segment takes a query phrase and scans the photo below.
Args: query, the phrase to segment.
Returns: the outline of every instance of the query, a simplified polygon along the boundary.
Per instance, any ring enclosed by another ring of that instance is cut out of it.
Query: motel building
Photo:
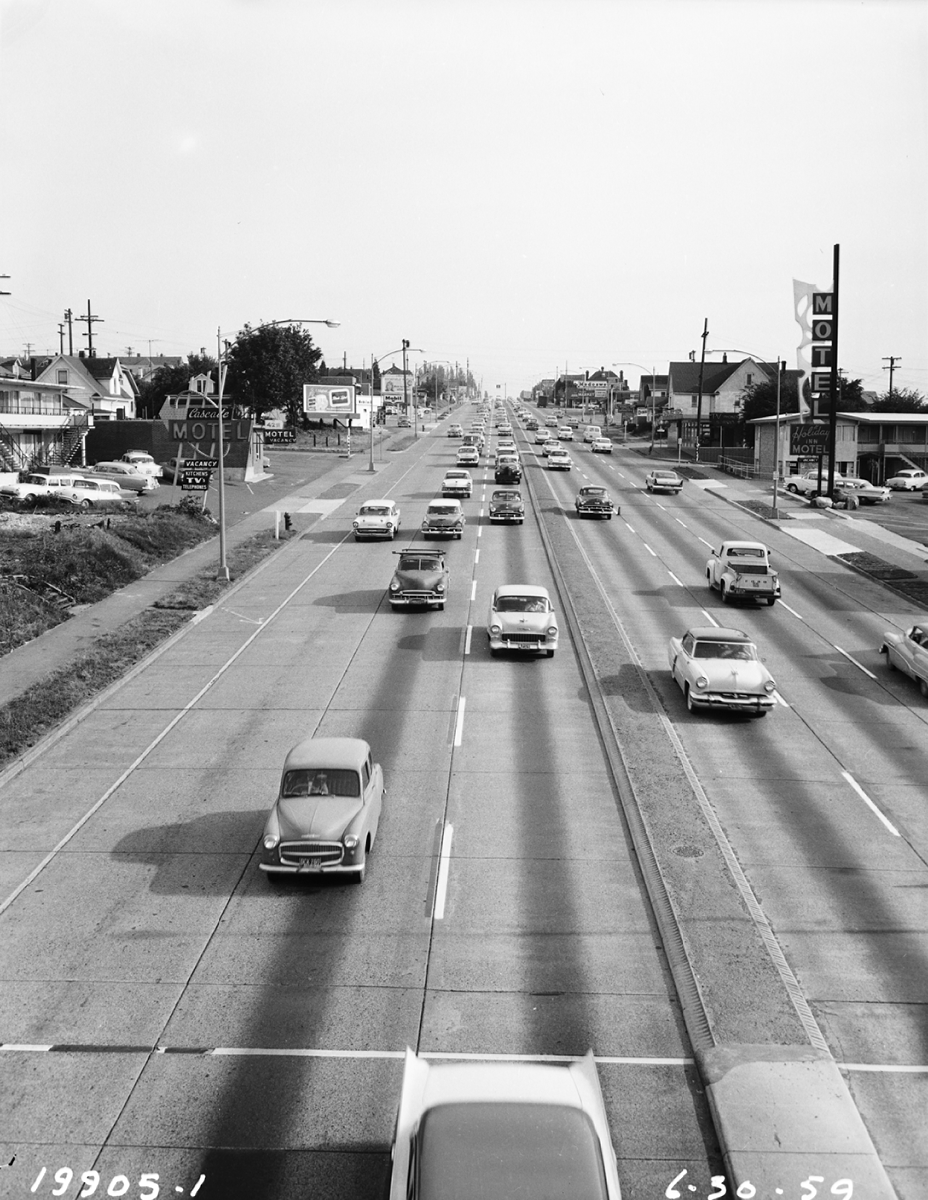
[[[836,414],[836,471],[880,484],[904,467],[928,470],[928,413],[849,412]],[[790,413],[779,417],[779,439],[777,439],[777,417],[771,416],[750,421],[755,431],[754,454],[754,473],[762,478],[773,478],[777,440],[779,440],[779,472],[782,480],[793,474],[818,469],[818,457],[797,455],[791,452],[791,430],[801,423],[800,414]],[[819,421],[812,423],[821,427],[828,423]]]

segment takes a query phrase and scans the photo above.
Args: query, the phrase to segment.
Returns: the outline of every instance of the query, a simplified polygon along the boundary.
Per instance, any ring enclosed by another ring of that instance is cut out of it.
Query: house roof
[[[669,363],[669,373],[672,378],[674,392],[698,393],[699,389],[700,363],[688,361]],[[716,393],[720,388],[742,365],[740,361],[736,363],[704,363],[702,394]],[[766,375],[762,364],[757,363],[758,368]]]

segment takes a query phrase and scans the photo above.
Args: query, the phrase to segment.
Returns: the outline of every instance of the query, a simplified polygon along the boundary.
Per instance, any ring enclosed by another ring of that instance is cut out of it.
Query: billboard
[[[303,384],[303,411],[306,416],[340,417],[348,420],[357,416],[356,387],[352,385]]]

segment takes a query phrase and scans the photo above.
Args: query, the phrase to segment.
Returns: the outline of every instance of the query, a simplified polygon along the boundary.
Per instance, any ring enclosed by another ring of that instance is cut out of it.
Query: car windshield
[[[313,768],[285,771],[281,795],[286,798],[328,795],[346,797],[360,797],[360,779],[357,771],[346,769],[332,769]]]
[[[521,493],[512,491],[496,491],[492,493],[491,500],[502,502],[517,502],[521,501]]]
[[[385,516],[390,515],[390,510],[389,506],[383,505],[364,505],[360,511],[360,515],[369,516]]]
[[[606,1200],[608,1194],[599,1140],[590,1116],[580,1108],[563,1105],[489,1101],[438,1105],[427,1110],[418,1127],[416,1146],[418,1177],[417,1200],[479,1197],[483,1200],[547,1200],[571,1197],[580,1200]]]
[[[436,556],[404,555],[400,557],[398,569],[406,571],[440,571],[442,567],[442,559]]]
[[[606,489],[599,487],[586,487],[581,489],[581,495],[588,497],[600,497],[606,495]]]
[[[548,611],[548,603],[543,597],[510,595],[498,596],[495,607],[498,612],[518,612],[543,613]]]
[[[458,509],[454,507],[435,505],[430,505],[427,511],[429,516],[452,516],[457,515]]]
[[[756,649],[752,643],[712,641],[697,641],[693,653],[694,658],[709,659],[756,660]]]

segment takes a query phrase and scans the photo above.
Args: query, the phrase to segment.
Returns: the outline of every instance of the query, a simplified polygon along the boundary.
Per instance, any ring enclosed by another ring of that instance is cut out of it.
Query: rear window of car
[[[285,771],[281,795],[286,798],[303,797],[313,795],[328,795],[348,797],[360,797],[360,782],[358,772],[347,769],[333,769],[316,768]]]
[[[436,1106],[427,1110],[418,1127],[412,1163],[417,1185],[407,1193],[421,1200],[445,1200],[452,1196],[478,1197],[482,1200],[532,1200],[552,1196],[590,1200],[607,1200],[607,1189],[599,1139],[589,1115],[580,1109],[562,1105],[507,1102],[472,1102]]]

